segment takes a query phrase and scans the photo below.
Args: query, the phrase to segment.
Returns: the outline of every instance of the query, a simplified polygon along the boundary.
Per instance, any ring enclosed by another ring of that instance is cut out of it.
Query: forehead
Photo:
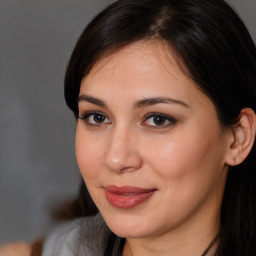
[[[89,79],[93,79],[96,75],[96,78],[100,78],[105,76],[109,77],[113,76],[122,78],[123,79],[147,78],[152,79],[156,74],[163,73],[167,73],[173,76],[178,75],[180,80],[181,77],[186,78],[185,74],[181,71],[180,67],[177,63],[178,60],[173,53],[172,49],[164,43],[154,40],[149,41],[140,41],[129,45],[113,53],[102,58],[94,65],[89,73],[86,77]],[[131,72],[135,76],[131,77]],[[126,71],[129,70],[129,73]]]
[[[86,94],[103,98],[112,102],[115,107],[119,104],[127,104],[143,98],[158,97],[170,97],[184,102],[194,108],[200,108],[216,110],[211,100],[205,95],[194,81],[188,77],[178,64],[178,60],[170,47],[163,43],[155,41],[149,41],[145,42],[139,42],[132,44],[101,59],[95,64],[88,75],[81,81],[80,94]],[[120,103],[120,98],[123,101]]]

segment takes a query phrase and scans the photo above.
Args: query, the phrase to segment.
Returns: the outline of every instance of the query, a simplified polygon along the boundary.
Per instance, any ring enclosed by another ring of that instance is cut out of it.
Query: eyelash
[[[150,113],[144,116],[144,122],[143,120],[142,125],[152,127],[150,128],[157,129],[161,129],[162,127],[162,129],[170,126],[176,124],[177,121],[178,120],[173,117],[162,113],[158,113],[156,112],[154,113]],[[163,119],[164,123],[168,122],[168,124],[160,125],[146,125],[145,123],[151,118],[159,118],[159,117]]]
[[[149,126],[150,128],[157,129],[165,128],[175,124],[178,121],[174,117],[160,113],[154,112],[156,113],[150,113],[144,116],[144,119],[142,123],[143,126]],[[100,112],[88,112],[78,117],[80,119],[84,121],[87,126],[92,127],[98,127],[103,124],[110,124],[112,123],[110,119],[104,114]],[[151,119],[149,118],[158,118],[162,119],[164,125],[160,124],[161,125],[147,125],[146,122]],[[106,119],[110,121],[100,123],[93,123],[89,121],[89,118],[98,115],[98,117],[103,117],[105,121]],[[167,122],[168,122],[168,124],[164,124]]]
[[[89,118],[97,115],[105,118],[109,120],[111,122],[106,123],[108,124],[112,122],[107,118],[107,116],[106,115],[100,112],[88,112],[78,117],[80,119],[84,121],[87,126],[92,127],[97,127],[103,124],[107,124],[103,122],[101,123],[91,123],[89,120]]]

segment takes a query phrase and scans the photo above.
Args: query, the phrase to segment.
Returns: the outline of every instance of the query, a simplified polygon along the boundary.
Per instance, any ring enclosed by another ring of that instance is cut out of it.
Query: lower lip
[[[118,194],[105,190],[105,194],[108,201],[111,205],[117,208],[124,209],[129,209],[134,207],[140,204],[151,197],[155,192],[155,191],[156,190],[143,193],[137,193],[129,195],[119,194]]]

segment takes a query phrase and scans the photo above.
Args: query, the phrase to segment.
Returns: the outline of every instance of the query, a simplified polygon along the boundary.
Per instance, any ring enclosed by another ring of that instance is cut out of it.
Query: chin
[[[148,222],[139,217],[134,216],[124,217],[125,216],[119,217],[121,216],[114,217],[110,218],[104,218],[106,223],[113,233],[114,232],[117,236],[127,238],[140,238],[145,237],[149,235],[154,231],[150,229],[152,228]]]
[[[125,238],[141,238],[146,237],[150,234],[148,232],[141,230],[137,228],[137,230],[132,229],[128,227],[128,228],[123,227],[125,226],[122,226],[118,227],[113,227],[115,228],[110,227],[111,231],[117,235],[117,236]]]

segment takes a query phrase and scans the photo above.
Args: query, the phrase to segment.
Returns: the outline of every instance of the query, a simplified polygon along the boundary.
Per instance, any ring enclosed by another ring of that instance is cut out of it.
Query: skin
[[[16,242],[18,243],[14,243],[3,246],[0,247],[0,256],[29,256],[31,253],[31,247],[29,245],[22,242]]]
[[[76,152],[78,164],[89,191],[94,201],[110,229],[119,236],[127,238],[123,254],[127,256],[132,255],[153,255],[200,256],[218,232],[220,207],[228,171],[226,160],[229,155],[230,144],[232,132],[228,129],[221,127],[213,104],[209,98],[199,90],[196,84],[182,73],[168,47],[163,44],[153,41],[136,43],[114,53],[96,63],[89,74],[81,82],[79,109],[79,116],[76,137]],[[132,209],[120,209],[113,206],[106,200],[104,186],[113,184],[119,186],[128,185],[144,188],[153,188],[157,191],[147,200]],[[157,97],[171,98],[175,101],[150,104],[135,104],[145,99]],[[160,125],[149,115],[156,112],[168,116]],[[101,119],[94,119],[95,114],[85,117],[88,112],[99,112]],[[101,101],[88,100],[87,95]]]

